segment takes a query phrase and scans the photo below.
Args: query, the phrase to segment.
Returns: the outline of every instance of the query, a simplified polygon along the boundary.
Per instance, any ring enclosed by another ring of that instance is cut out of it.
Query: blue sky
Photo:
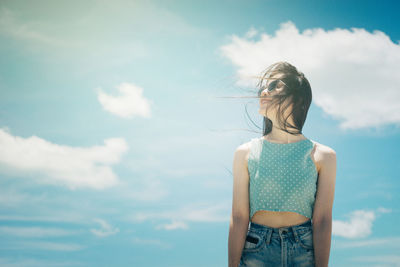
[[[241,144],[261,135],[262,122],[256,100],[220,98],[216,96],[247,95],[255,93],[254,79],[250,79],[275,61],[289,61],[305,74],[312,86],[313,99],[303,131],[305,136],[334,149],[337,155],[337,167],[330,266],[400,266],[399,196],[400,92],[400,26],[396,17],[400,10],[396,1],[96,1],[3,1],[0,7],[0,266],[226,266],[228,237],[232,192],[231,170],[234,150]],[[245,116],[246,108],[255,125]]]

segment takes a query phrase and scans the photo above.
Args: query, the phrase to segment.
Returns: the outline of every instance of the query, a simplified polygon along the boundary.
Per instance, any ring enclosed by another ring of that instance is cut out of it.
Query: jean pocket
[[[249,231],[247,234],[245,242],[244,247],[243,249],[248,252],[251,251],[256,251],[262,248],[263,243],[263,235],[260,234],[252,231]]]
[[[300,246],[301,246],[306,249],[309,250],[313,249],[313,233],[311,229],[310,230],[303,232],[299,234],[298,233],[299,241]]]

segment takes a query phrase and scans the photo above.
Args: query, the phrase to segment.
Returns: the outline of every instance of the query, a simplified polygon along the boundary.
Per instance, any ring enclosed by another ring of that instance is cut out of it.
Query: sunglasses
[[[274,91],[277,87],[278,82],[281,81],[285,86],[289,88],[286,84],[286,83],[279,79],[275,79],[277,80],[274,80],[268,84],[267,91],[270,92]],[[266,90],[264,85],[263,88],[262,86],[258,92],[258,96],[261,96],[262,91]]]

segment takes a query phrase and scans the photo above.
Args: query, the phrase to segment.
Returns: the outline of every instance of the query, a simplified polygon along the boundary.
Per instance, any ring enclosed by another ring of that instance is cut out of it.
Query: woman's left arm
[[[336,174],[336,152],[331,148],[324,146],[324,148],[320,150],[319,157],[320,155],[320,169],[318,178],[318,182],[316,198],[314,206],[312,222],[313,224],[313,237],[315,261],[315,267],[327,267],[329,260],[331,243],[332,227],[332,210],[334,198]]]

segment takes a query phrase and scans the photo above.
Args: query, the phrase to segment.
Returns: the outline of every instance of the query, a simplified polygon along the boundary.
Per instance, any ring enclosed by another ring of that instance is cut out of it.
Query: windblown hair
[[[312,101],[312,93],[310,83],[301,71],[298,71],[296,67],[285,61],[280,61],[269,66],[263,73],[260,80],[257,85],[258,89],[258,96],[260,97],[261,91],[265,89],[265,85],[268,80],[273,80],[274,76],[278,74],[283,74],[279,79],[285,83],[279,82],[277,86],[284,86],[282,93],[273,95],[270,104],[267,109],[273,105],[277,105],[277,120],[284,128],[280,130],[296,135],[302,134],[302,129],[305,122],[310,105]],[[272,131],[272,122],[266,115],[263,120],[263,135],[266,135]],[[290,105],[292,105],[292,111],[283,119],[283,115]],[[290,116],[292,116],[294,125],[293,125],[287,121]],[[288,128],[296,130],[294,131],[288,130]],[[285,105],[286,98],[288,100]]]

